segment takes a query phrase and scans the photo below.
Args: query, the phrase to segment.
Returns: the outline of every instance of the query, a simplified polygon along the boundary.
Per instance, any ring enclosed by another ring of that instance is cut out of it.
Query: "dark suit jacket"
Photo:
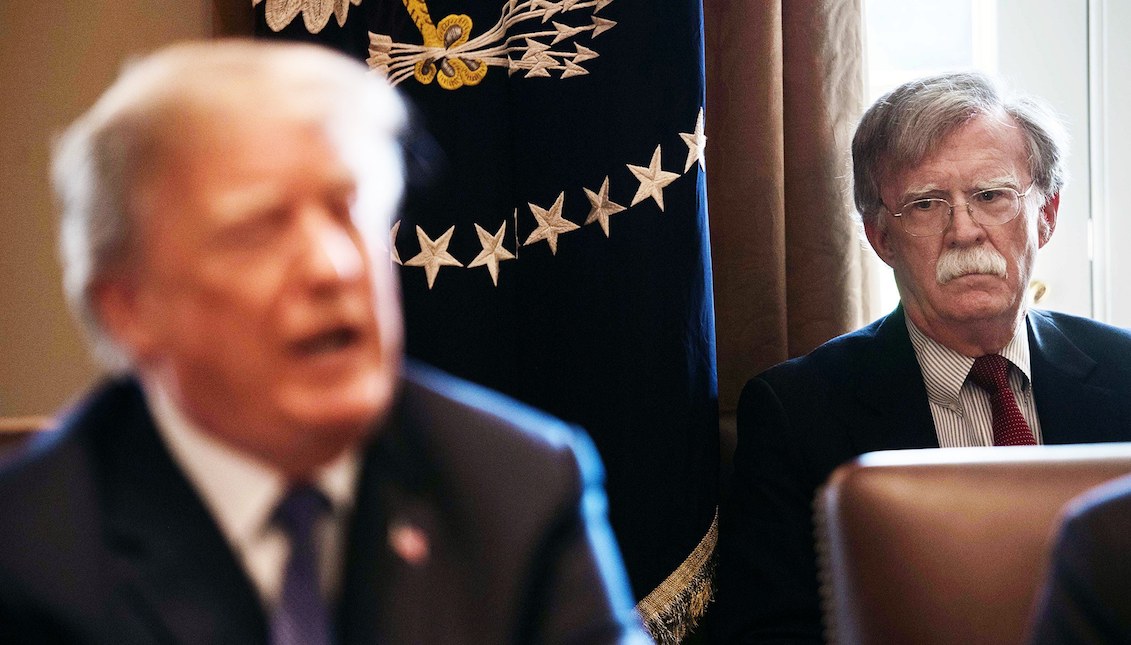
[[[807,355],[778,365],[746,383],[738,408],[738,435],[732,493],[720,515],[717,603],[710,619],[719,641],[820,642],[821,628],[811,506],[817,489],[838,465],[868,451],[939,447],[921,371],[900,309],[862,329],[832,340]],[[1032,382],[1044,442],[1051,444],[1131,440],[1131,332],[1064,314],[1032,311],[1028,315]]]
[[[408,369],[395,415],[367,448],[347,548],[338,624],[341,643],[399,643],[610,642],[641,635],[618,551],[606,520],[601,465],[588,439],[571,427],[501,396],[430,370]],[[197,493],[175,465],[158,436],[137,383],[126,379],[102,387],[65,419],[60,430],[0,474],[0,642],[179,643],[264,643],[268,623],[250,582]],[[413,525],[429,539],[430,553],[423,563],[407,562],[388,543],[390,525]]]
[[[1040,601],[1031,642],[1037,645],[1072,644],[1115,644],[1131,643],[1131,477],[1117,480],[1088,493],[1070,506],[1054,548],[1049,579]]]

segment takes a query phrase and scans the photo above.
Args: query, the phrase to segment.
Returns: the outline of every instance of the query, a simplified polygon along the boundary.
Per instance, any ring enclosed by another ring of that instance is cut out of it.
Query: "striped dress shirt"
[[[975,359],[956,352],[927,337],[906,317],[906,324],[922,373],[940,447],[993,446],[992,414],[990,395],[967,378]],[[1000,353],[1011,363],[1008,380],[1022,414],[1034,434],[1035,442],[1041,445],[1042,437],[1031,385],[1030,357],[1026,319],[1023,316],[1013,337]]]

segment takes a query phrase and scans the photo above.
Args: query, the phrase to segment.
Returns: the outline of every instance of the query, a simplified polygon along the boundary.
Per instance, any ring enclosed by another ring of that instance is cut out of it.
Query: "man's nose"
[[[985,228],[974,219],[972,207],[968,201],[952,205],[953,210],[950,224],[946,233],[953,243],[962,244],[968,244],[980,241],[985,237]]]
[[[302,264],[305,268],[307,276],[313,280],[338,282],[355,280],[363,275],[364,271],[363,255],[356,238],[344,224],[323,208],[312,208],[304,215],[302,230],[303,243]]]

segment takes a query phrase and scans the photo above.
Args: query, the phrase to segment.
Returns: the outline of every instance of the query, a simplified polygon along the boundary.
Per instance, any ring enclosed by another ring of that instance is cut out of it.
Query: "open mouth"
[[[357,329],[346,326],[342,326],[326,330],[308,337],[296,342],[293,346],[297,354],[304,356],[316,356],[336,352],[354,345],[360,341],[360,333]]]

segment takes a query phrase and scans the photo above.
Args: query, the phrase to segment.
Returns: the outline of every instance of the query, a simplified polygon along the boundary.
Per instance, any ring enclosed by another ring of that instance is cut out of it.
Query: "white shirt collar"
[[[250,576],[268,602],[275,595],[278,585],[275,563],[268,565],[257,552],[271,526],[270,517],[283,495],[288,482],[282,474],[268,465],[234,448],[195,425],[176,405],[169,394],[160,386],[143,387],[159,433],[175,461],[197,491],[228,542],[244,564]],[[361,450],[356,449],[345,452],[338,458],[318,470],[313,483],[329,498],[335,523],[341,527],[352,513],[360,469]]]
[[[906,325],[917,357],[921,366],[930,366],[930,369],[921,369],[929,400],[945,406],[953,406],[958,402],[960,391],[975,360],[949,348],[926,336],[911,320],[909,316],[905,316]],[[1027,388],[1030,381],[1030,358],[1026,317],[1022,316],[1012,338],[999,353],[1017,368],[1023,376],[1022,385]]]

